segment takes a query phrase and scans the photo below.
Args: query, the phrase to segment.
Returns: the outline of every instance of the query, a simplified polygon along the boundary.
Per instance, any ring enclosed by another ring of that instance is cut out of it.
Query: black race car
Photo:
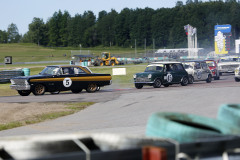
[[[61,91],[65,91],[70,90],[74,93],[78,93],[82,91],[82,89],[86,89],[87,92],[93,92],[98,91],[100,87],[111,84],[111,80],[112,78],[110,74],[106,74],[92,73],[86,67],[70,65],[62,66],[48,66],[39,73],[39,75],[28,76],[24,76],[16,77],[11,79],[11,84],[10,88],[17,90],[20,95],[24,96],[28,96],[31,92],[35,95],[42,95],[46,92],[54,93],[58,93]]]

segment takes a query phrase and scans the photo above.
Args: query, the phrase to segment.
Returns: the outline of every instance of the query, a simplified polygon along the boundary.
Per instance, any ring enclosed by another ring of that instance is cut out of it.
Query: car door
[[[202,80],[203,79],[201,66],[200,62],[195,62],[194,65],[194,79],[197,80]]]
[[[177,72],[177,68],[178,67],[174,66],[174,64],[166,64],[165,66],[164,79],[164,83],[177,83],[178,81]]]
[[[61,82],[59,82],[59,86],[60,90],[70,90],[75,87],[76,87],[76,83],[74,81],[74,72],[73,67],[62,67],[60,70],[59,79],[57,79]]]
[[[201,64],[202,74],[202,80],[206,80],[207,79],[210,72],[210,70],[207,65],[206,62],[202,62]]]
[[[178,63],[180,64],[175,64],[177,70],[176,71],[177,82],[181,82],[182,79],[185,75],[186,77],[186,72],[182,64]]]

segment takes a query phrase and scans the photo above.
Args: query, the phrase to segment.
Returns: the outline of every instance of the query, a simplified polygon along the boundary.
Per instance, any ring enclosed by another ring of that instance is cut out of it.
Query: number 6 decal
[[[63,81],[63,85],[66,87],[70,87],[72,84],[72,80],[69,78],[65,78]]]

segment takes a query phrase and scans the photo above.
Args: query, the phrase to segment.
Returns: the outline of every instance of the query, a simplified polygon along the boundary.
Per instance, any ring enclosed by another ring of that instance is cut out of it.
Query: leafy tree
[[[111,10],[110,14],[105,11],[101,11],[99,14],[99,16],[98,21],[96,25],[97,25],[97,35],[101,44],[105,46],[108,46],[115,45],[116,41],[115,40],[115,21],[118,14],[115,10]]]
[[[39,45],[44,44],[44,39],[46,36],[46,34],[44,34],[46,29],[45,25],[43,21],[43,19],[38,18],[34,17],[32,22],[33,23],[29,24],[29,33],[26,35],[25,36],[26,39],[28,35],[29,36],[31,37],[31,41],[34,43],[38,44]]]
[[[8,35],[6,31],[1,31],[0,29],[0,43],[7,43],[8,41]]]
[[[8,42],[10,43],[14,43],[19,42],[19,41],[21,37],[21,35],[19,35],[17,25],[12,23],[8,26],[7,32],[8,36]]]
[[[182,7],[183,6],[183,2],[181,1],[177,1],[176,3],[176,7]]]

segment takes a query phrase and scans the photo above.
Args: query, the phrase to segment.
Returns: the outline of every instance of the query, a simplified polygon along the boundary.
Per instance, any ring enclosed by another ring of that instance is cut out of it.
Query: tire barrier
[[[14,77],[20,76],[24,76],[24,72],[21,70],[2,70],[4,71],[0,71],[0,83],[6,83],[10,82],[10,79]]]
[[[152,136],[157,137],[174,139],[180,143],[184,143],[200,141],[207,140],[211,138],[222,137],[228,135],[240,135],[240,129],[216,119],[213,119],[190,114],[174,113],[163,112],[161,113],[155,113],[152,115],[150,117],[147,124],[146,133],[147,136]]]
[[[24,76],[30,76],[30,69],[28,68],[23,68],[22,71],[24,72]]]
[[[223,121],[232,125],[234,125],[239,128],[240,128],[240,104],[224,104],[220,106],[218,112],[217,119]]]

